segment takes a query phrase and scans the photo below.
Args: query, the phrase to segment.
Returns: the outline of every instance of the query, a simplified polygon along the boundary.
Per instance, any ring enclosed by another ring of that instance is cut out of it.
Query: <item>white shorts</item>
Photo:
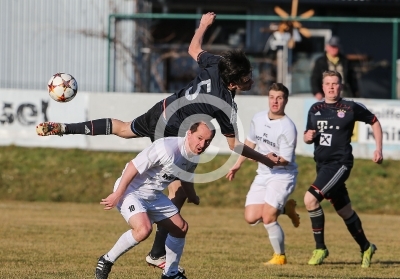
[[[122,201],[117,206],[117,208],[120,212],[126,221],[127,223],[131,217],[137,213],[146,212],[152,222],[158,222],[165,219],[169,218],[175,215],[179,212],[177,208],[168,197],[163,194],[158,197],[157,199],[149,200],[144,199],[138,196],[133,193],[129,193],[131,194],[126,195]]]
[[[245,206],[256,204],[262,204],[266,203],[279,210],[282,210],[289,196],[294,190],[296,185],[297,173],[294,174],[290,173],[274,173],[276,174],[261,175],[257,175],[254,180],[246,197],[246,201]]]

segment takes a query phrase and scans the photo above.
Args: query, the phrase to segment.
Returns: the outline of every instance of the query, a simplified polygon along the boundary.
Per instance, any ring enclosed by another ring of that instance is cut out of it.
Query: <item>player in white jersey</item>
[[[167,229],[169,233],[165,243],[166,253],[166,261],[161,279],[186,279],[185,275],[177,269],[183,251],[188,225],[181,216],[178,209],[162,191],[175,179],[181,180],[183,189],[190,200],[198,204],[199,200],[193,187],[194,170],[197,166],[200,154],[204,152],[211,142],[215,134],[215,130],[211,123],[199,122],[191,126],[185,137],[170,137],[157,140],[150,146],[142,151],[131,161],[127,163],[120,178],[118,178],[114,186],[114,192],[100,202],[107,211],[116,206],[131,228],[120,237],[111,250],[99,258],[95,272],[96,279],[107,279],[113,264],[120,256],[147,238],[152,233],[152,223],[158,223]]]
[[[267,265],[281,265],[287,263],[284,244],[284,233],[281,227],[277,221],[279,215],[285,212],[292,220],[295,227],[299,226],[299,217],[295,211],[296,201],[287,199],[294,190],[296,185],[297,172],[297,165],[295,162],[295,151],[297,140],[297,131],[295,125],[292,121],[285,113],[285,107],[288,101],[289,91],[282,83],[275,83],[271,85],[268,93],[269,103],[269,109],[258,113],[252,118],[249,135],[244,143],[252,148],[257,147],[259,152],[264,154],[277,164],[271,169],[262,164],[258,164],[257,174],[251,186],[246,198],[245,209],[245,219],[248,223],[253,225],[263,220],[265,229],[267,230],[274,254],[271,260],[265,263]],[[240,155],[235,165],[231,168],[226,177],[230,180],[232,180],[246,158]]]

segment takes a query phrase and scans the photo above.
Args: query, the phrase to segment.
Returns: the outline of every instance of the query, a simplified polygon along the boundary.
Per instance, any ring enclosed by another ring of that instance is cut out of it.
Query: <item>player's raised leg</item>
[[[132,138],[139,137],[132,131],[131,126],[132,122],[124,122],[116,119],[106,118],[102,118],[104,119],[99,119],[76,123],[65,123],[47,122],[41,123],[36,126],[36,131],[39,136],[43,136],[56,135],[61,136],[67,134],[78,134],[95,136],[98,135],[108,135],[113,134],[123,138]]]

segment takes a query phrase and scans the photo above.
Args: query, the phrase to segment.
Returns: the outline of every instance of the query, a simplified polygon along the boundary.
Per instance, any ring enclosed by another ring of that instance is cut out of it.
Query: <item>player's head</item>
[[[215,128],[211,122],[205,121],[200,121],[191,125],[191,126],[187,133],[187,140],[186,144],[187,150],[191,152],[196,155],[198,155],[204,152],[210,144],[215,135]]]
[[[340,73],[336,71],[324,71],[322,75],[322,80],[325,81],[323,80],[327,77],[337,77],[339,81],[340,84],[342,84],[342,77]]]
[[[270,87],[269,88],[268,95],[270,95],[271,91],[276,91],[281,92],[284,99],[287,100],[289,96],[289,92],[288,88],[281,83],[272,83]]]
[[[242,50],[232,50],[226,52],[222,54],[222,58],[219,62],[218,66],[220,75],[222,80],[227,87],[231,90],[237,90],[246,91],[250,90],[253,83],[252,74],[252,69],[250,61]]]
[[[288,101],[289,93],[289,92],[288,88],[281,83],[273,83],[270,87],[268,92],[269,102],[269,109],[272,114],[279,115],[284,115],[285,113],[284,114],[285,107]]]
[[[324,71],[322,75],[322,87],[325,97],[325,101],[328,102],[333,102],[337,101],[340,97],[340,93],[342,88],[342,77],[340,73],[336,71]]]

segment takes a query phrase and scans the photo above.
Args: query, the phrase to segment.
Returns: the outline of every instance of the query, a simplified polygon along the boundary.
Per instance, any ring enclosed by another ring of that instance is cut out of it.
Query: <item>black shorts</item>
[[[179,132],[179,129],[176,129],[167,125],[162,115],[163,111],[163,101],[156,103],[156,104],[144,114],[143,114],[132,121],[131,128],[132,132],[141,137],[149,137],[153,143],[155,139],[172,136],[178,136]]]
[[[317,166],[317,176],[309,191],[320,201],[323,199],[331,200],[329,201],[334,205],[339,203],[338,207],[342,207],[350,202],[348,196],[348,192],[346,187],[345,182],[348,178],[351,172],[351,167],[338,163],[332,163],[328,164]]]

